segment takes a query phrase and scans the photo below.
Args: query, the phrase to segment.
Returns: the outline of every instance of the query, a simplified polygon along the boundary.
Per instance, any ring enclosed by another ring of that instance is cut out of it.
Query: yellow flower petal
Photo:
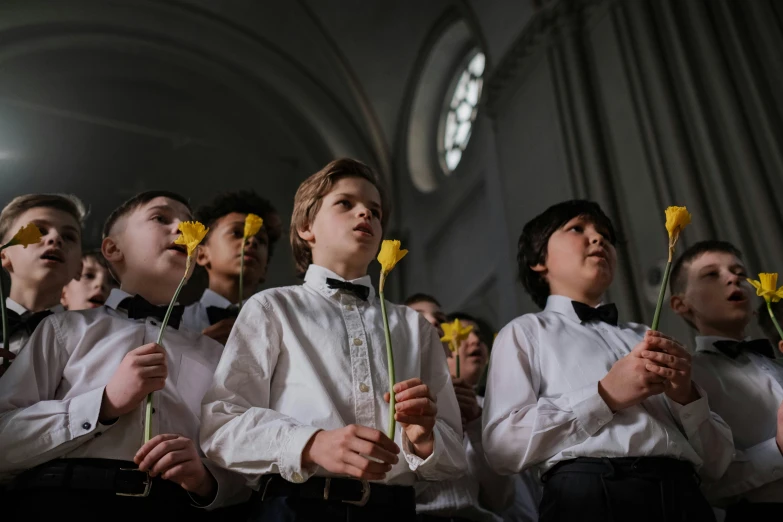
[[[175,244],[182,245],[186,245],[188,258],[192,256],[196,248],[208,233],[209,229],[204,227],[202,223],[195,221],[191,222],[181,222],[178,227],[181,234],[175,241]]]
[[[452,323],[443,323],[440,325],[444,333],[444,334],[440,341],[449,343],[449,348],[452,352],[456,352],[456,351],[463,340],[467,339],[468,335],[473,329],[473,325],[462,326],[459,319],[455,319]]]
[[[14,245],[21,245],[25,248],[30,245],[35,244],[41,241],[42,235],[40,231],[36,225],[32,223],[29,223],[18,231],[14,236],[9,243],[9,246]]]
[[[748,281],[756,290],[757,295],[764,298],[768,302],[777,302],[783,299],[783,287],[777,288],[778,273],[759,273],[759,281],[748,279]]]
[[[691,222],[691,214],[687,211],[686,207],[670,206],[665,210],[666,221],[665,225],[671,242],[676,240],[683,228]]]
[[[258,233],[263,224],[263,219],[255,214],[249,213],[246,217],[244,227],[244,239],[254,236]]]
[[[401,243],[399,240],[384,240],[377,258],[382,267],[382,272],[389,273],[395,266],[408,252],[408,250],[400,249]]]

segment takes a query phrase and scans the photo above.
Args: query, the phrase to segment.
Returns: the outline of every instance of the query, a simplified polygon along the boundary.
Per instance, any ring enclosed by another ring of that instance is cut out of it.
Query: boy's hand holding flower
[[[144,398],[153,392],[164,388],[167,375],[167,365],[165,352],[161,346],[155,343],[149,343],[127,353],[105,388],[99,416],[102,422],[110,421],[130,412],[138,406]]]
[[[393,388],[395,395],[395,419],[405,431],[407,437],[414,447],[414,452],[421,458],[425,459],[432,454],[434,447],[434,438],[433,433],[437,412],[437,405],[430,392],[429,387],[416,377],[395,384]],[[384,397],[385,402],[389,402],[390,395],[387,391]]]
[[[175,483],[187,491],[206,499],[213,499],[217,490],[217,484],[213,476],[204,465],[193,441],[181,435],[173,434],[161,434],[156,436],[142,446],[134,457],[134,461],[138,466],[139,470],[149,472],[150,477],[159,476],[164,479]]]
[[[647,370],[666,379],[665,383],[665,393],[672,400],[683,405],[688,404],[700,398],[698,394],[692,385],[691,370],[691,355],[681,344],[672,338],[655,331],[647,331],[645,337],[649,347],[640,354],[650,362],[645,366]]]

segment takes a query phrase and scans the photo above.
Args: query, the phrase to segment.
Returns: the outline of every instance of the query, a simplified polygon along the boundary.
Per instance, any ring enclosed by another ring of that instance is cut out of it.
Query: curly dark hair
[[[617,240],[616,233],[612,222],[597,203],[585,200],[569,200],[552,206],[528,222],[524,227],[518,242],[517,260],[520,280],[528,293],[536,304],[543,309],[550,294],[549,283],[537,272],[531,268],[546,261],[548,242],[553,233],[565,225],[574,218],[582,216],[593,222],[611,244],[616,244]]]
[[[268,200],[261,197],[253,191],[249,190],[222,193],[215,197],[210,203],[199,208],[196,213],[196,218],[207,227],[211,228],[223,217],[234,212],[242,214],[247,214],[251,213],[257,215],[263,219],[269,242],[268,251],[271,259],[275,243],[280,239],[282,231],[278,224],[278,215],[277,211]]]

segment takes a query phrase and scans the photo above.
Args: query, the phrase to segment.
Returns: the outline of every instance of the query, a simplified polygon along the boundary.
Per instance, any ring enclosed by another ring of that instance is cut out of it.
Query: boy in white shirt
[[[241,247],[244,235],[244,226],[247,215],[251,213],[263,218],[263,225],[255,236],[247,239],[244,253],[243,300],[247,300],[257,291],[260,284],[264,282],[274,246],[281,234],[279,216],[270,203],[250,190],[220,194],[210,204],[199,209],[196,218],[209,229],[208,234],[199,247],[196,262],[207,271],[209,283],[200,300],[186,307],[183,317],[183,325],[187,328],[199,332],[225,344],[238,313],[240,260]]]
[[[671,286],[671,308],[698,332],[692,364],[694,380],[707,391],[712,409],[723,418],[732,430],[736,453],[734,460],[721,480],[704,484],[704,492],[715,505],[727,508],[727,520],[780,520],[783,513],[783,366],[775,357],[775,350],[768,339],[751,339],[745,334],[754,314],[754,303],[760,300],[747,280],[748,275],[739,250],[728,242],[711,240],[697,243],[685,250],[672,267]],[[769,320],[765,303],[759,316]]]
[[[458,408],[440,341],[434,329],[417,313],[406,306],[387,305],[395,363],[396,430],[392,441],[385,435],[389,421],[387,357],[381,307],[366,270],[377,254],[390,209],[377,177],[368,166],[353,160],[340,158],[303,182],[296,193],[291,226],[291,240],[298,271],[304,275],[304,285],[266,290],[253,296],[242,308],[216,372],[214,383],[203,402],[202,446],[207,456],[229,469],[242,473],[257,492],[250,501],[251,520],[270,522],[280,520],[358,521],[409,520],[416,516],[413,485],[424,480],[441,480],[461,475],[466,467]]]
[[[107,262],[100,251],[88,251],[82,255],[82,268],[80,278],[71,280],[68,284],[63,287],[60,301],[62,306],[67,310],[83,310],[95,308],[104,305],[112,289],[119,287],[111,273]]]
[[[616,259],[614,226],[596,203],[578,200],[556,204],[526,224],[519,241],[518,260],[521,281],[542,312],[520,316],[500,332],[493,347],[483,415],[484,450],[492,467],[507,475],[535,466],[542,475],[543,494],[539,510],[540,521],[567,520],[714,521],[712,510],[700,492],[696,470],[710,478],[719,478],[729,464],[733,450],[730,429],[710,410],[703,392],[691,382],[690,355],[680,343],[638,324],[617,322],[617,308],[602,301],[613,279]]]
[[[54,314],[43,321],[0,383],[0,481],[11,479],[3,513],[38,520],[95,513],[125,517],[202,517],[207,513],[193,506],[212,508],[228,502],[244,491],[238,477],[201,458],[197,442],[201,401],[223,348],[218,342],[194,332],[178,329],[182,311],[178,306],[173,312],[162,347],[156,343],[161,319],[185,270],[186,252],[176,244],[179,223],[192,216],[186,200],[175,193],[156,191],[139,194],[115,210],[105,224],[102,251],[123,287],[113,290],[103,308]],[[153,391],[152,439],[143,446],[144,400]]]
[[[489,343],[493,335],[486,324],[467,314],[455,313],[447,316],[446,321],[460,320],[461,324],[474,327],[466,339],[461,343],[459,349],[461,364],[460,378],[456,378],[455,355],[449,352],[448,363],[461,414],[463,427],[463,443],[468,464],[468,474],[458,479],[434,483],[417,496],[417,510],[420,522],[472,521],[485,522],[501,522],[501,516],[510,506],[515,494],[515,477],[499,475],[489,467],[484,456],[481,438],[481,418],[483,397],[476,394],[476,390],[489,360]]]
[[[74,196],[63,194],[29,194],[14,198],[0,213],[0,241],[4,244],[23,226],[33,222],[42,233],[42,241],[26,248],[12,247],[0,252],[3,267],[8,271],[11,281],[9,296],[6,300],[9,323],[9,349],[14,354],[18,354],[40,322],[47,316],[63,310],[60,301],[62,289],[71,280],[79,277],[81,270],[81,250],[82,228],[85,212],[82,202]]]

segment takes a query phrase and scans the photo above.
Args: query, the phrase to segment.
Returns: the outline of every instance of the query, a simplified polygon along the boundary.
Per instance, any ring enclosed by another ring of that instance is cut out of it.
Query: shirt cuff
[[[302,467],[302,452],[307,444],[316,432],[321,431],[320,429],[312,426],[298,426],[291,428],[291,432],[288,439],[282,449],[278,464],[279,471],[282,478],[294,483],[301,483],[310,478],[318,467],[309,470]]]
[[[408,464],[410,470],[418,474],[426,479],[429,471],[436,466],[443,448],[443,441],[437,425],[433,426],[433,451],[425,460],[415,454],[413,445],[407,437],[405,430],[401,430],[401,436],[402,444],[401,451]]]
[[[614,415],[611,410],[600,395],[598,391],[598,383],[594,383],[568,393],[568,398],[570,406],[576,417],[579,426],[591,437],[612,420]]]
[[[699,395],[699,399],[685,405],[680,404],[666,396],[671,411],[679,422],[686,436],[689,437],[697,432],[702,423],[711,419],[711,415],[706,392],[694,382],[691,384]]]
[[[103,424],[99,422],[99,418],[105,387],[102,387],[74,397],[69,401],[67,421],[71,440],[88,435],[98,436],[112,427],[114,423],[110,424]]]

